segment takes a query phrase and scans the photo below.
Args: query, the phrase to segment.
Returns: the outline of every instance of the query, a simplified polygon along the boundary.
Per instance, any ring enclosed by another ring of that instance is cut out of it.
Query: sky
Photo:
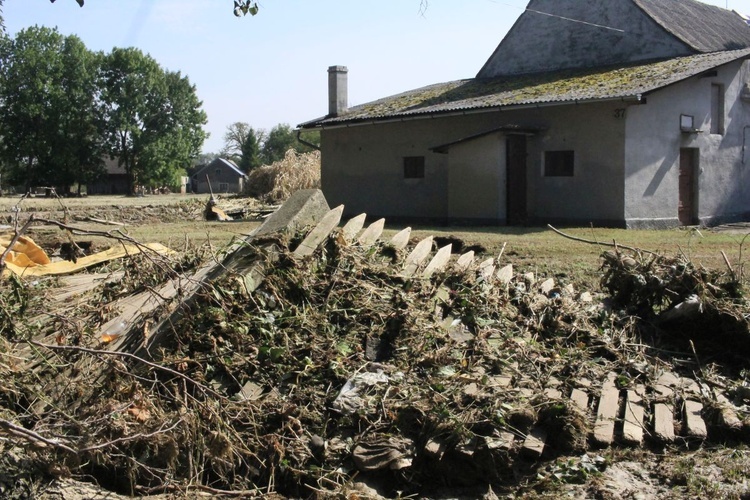
[[[209,120],[205,128],[210,134],[202,151],[215,154],[222,148],[227,127],[236,122],[246,122],[255,128],[268,130],[281,123],[295,126],[328,113],[327,88],[327,67],[334,65],[348,66],[349,106],[360,104],[422,86],[475,76],[526,6],[529,0],[429,0],[425,12],[420,12],[421,0],[261,0],[258,16],[234,17],[232,0],[86,0],[83,9],[73,0],[4,0],[3,15],[9,35],[34,25],[56,27],[63,35],[78,35],[90,50],[109,52],[114,47],[137,47],[154,58],[165,69],[182,72],[195,86]],[[741,11],[750,10],[747,0],[703,0],[707,3]]]

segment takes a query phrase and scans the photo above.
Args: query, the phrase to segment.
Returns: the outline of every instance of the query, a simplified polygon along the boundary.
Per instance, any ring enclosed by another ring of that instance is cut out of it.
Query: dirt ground
[[[344,434],[351,428],[368,428],[356,438],[366,442],[383,427],[382,436],[395,437],[402,431],[410,436],[433,437],[450,435],[449,441],[453,444],[458,434],[462,440],[468,436],[490,437],[483,429],[487,427],[519,426],[511,419],[520,417],[510,408],[517,400],[489,390],[490,383],[476,381],[473,386],[458,375],[471,373],[470,366],[481,367],[484,380],[498,374],[487,366],[498,366],[498,357],[479,356],[476,342],[481,337],[486,346],[500,341],[503,348],[525,353],[523,359],[515,357],[518,353],[504,351],[502,366],[514,365],[518,369],[536,370],[536,374],[570,374],[571,379],[594,367],[588,374],[602,374],[616,366],[633,379],[648,380],[649,369],[639,367],[646,361],[669,364],[674,370],[692,374],[708,387],[722,386],[722,393],[736,395],[734,410],[739,421],[731,433],[720,425],[710,428],[706,439],[679,438],[669,443],[661,443],[649,436],[650,428],[646,430],[646,437],[642,443],[632,445],[617,440],[610,445],[602,446],[587,442],[561,447],[559,451],[530,457],[519,455],[501,463],[502,471],[483,482],[482,477],[488,469],[478,461],[485,456],[466,452],[468,459],[456,459],[458,470],[450,471],[438,467],[424,468],[432,474],[417,476],[423,487],[409,490],[408,485],[418,479],[409,477],[409,467],[385,472],[344,474],[334,468],[319,477],[340,480],[335,489],[319,478],[318,489],[308,489],[306,496],[313,498],[349,498],[353,499],[404,498],[487,498],[583,498],[606,499],[750,498],[750,449],[747,445],[750,434],[750,410],[746,395],[741,389],[748,386],[750,371],[746,371],[746,352],[750,352],[750,337],[738,336],[728,348],[736,350],[729,361],[722,365],[723,354],[701,349],[711,340],[697,338],[675,358],[653,355],[654,348],[667,349],[662,344],[656,345],[640,329],[637,337],[614,336],[611,345],[603,345],[601,339],[592,340],[588,337],[602,334],[601,320],[603,308],[593,309],[581,298],[586,290],[576,290],[575,298],[563,305],[559,292],[549,292],[559,302],[547,301],[538,309],[539,295],[522,295],[511,289],[504,292],[488,291],[479,283],[475,288],[467,289],[466,301],[459,303],[459,297],[452,298],[452,313],[461,310],[465,314],[481,316],[473,307],[500,307],[492,301],[500,300],[505,308],[513,306],[512,318],[506,311],[491,320],[520,334],[499,340],[492,335],[474,332],[476,339],[468,341],[455,331],[437,341],[433,347],[419,345],[420,349],[433,350],[432,356],[414,346],[416,336],[408,341],[413,343],[401,345],[394,340],[393,353],[388,356],[388,363],[400,368],[412,362],[419,365],[420,374],[403,369],[407,381],[429,379],[429,395],[423,395],[424,389],[406,382],[393,386],[396,393],[370,394],[378,404],[376,415],[361,411],[343,419],[326,421],[326,425],[339,426]],[[100,197],[61,200],[29,199],[19,204],[17,199],[0,198],[0,226],[8,233],[19,227],[32,216],[40,220],[27,231],[31,236],[57,258],[64,258],[59,249],[68,242],[92,241],[91,252],[105,248],[111,241],[106,233],[116,231],[142,242],[159,241],[182,253],[198,254],[196,248],[208,245],[213,253],[237,238],[243,238],[260,225],[266,212],[255,200],[230,199],[222,200],[223,208],[243,211],[235,222],[207,222],[204,216],[206,196],[161,195],[140,198]],[[290,366],[279,366],[272,348],[263,360],[256,347],[251,346],[260,361],[249,369],[257,377],[263,367],[271,366],[268,378],[275,374],[282,380],[287,380],[291,372],[298,378],[310,377],[311,385],[317,376],[326,377],[305,400],[300,393],[295,401],[290,391],[288,401],[276,394],[277,402],[264,401],[264,407],[288,420],[279,436],[300,436],[297,443],[291,438],[286,458],[277,458],[283,474],[308,480],[320,470],[324,470],[346,440],[332,429],[326,428],[325,459],[315,454],[315,441],[304,426],[319,426],[314,415],[316,399],[326,399],[329,406],[339,387],[355,370],[343,370],[356,356],[367,357],[368,341],[367,328],[376,328],[379,323],[388,324],[389,320],[364,312],[382,294],[389,293],[382,303],[388,304],[396,300],[391,297],[392,284],[355,289],[363,283],[348,275],[335,274],[336,279],[347,287],[336,307],[349,308],[369,318],[367,323],[352,323],[352,329],[362,328],[366,337],[361,353],[350,338],[337,338],[329,351],[316,352],[316,347],[307,345],[295,355],[300,359],[307,355],[312,361],[299,367],[289,360]],[[121,487],[108,489],[92,484],[98,480],[83,473],[70,473],[70,464],[57,464],[68,472],[57,470],[54,463],[46,462],[48,450],[35,449],[0,425],[0,449],[4,453],[0,459],[0,496],[7,498],[113,498],[127,498]],[[565,262],[565,273],[550,273],[545,262],[534,262],[533,255],[513,255],[514,248],[506,248],[509,237],[499,233],[494,240],[485,233],[476,241],[471,241],[465,231],[441,228],[447,234],[462,234],[461,244],[467,248],[475,247],[478,255],[495,256],[502,250],[508,253],[504,260],[515,263],[519,274],[511,283],[520,284],[523,280],[520,273],[526,273],[527,284],[535,286],[528,278],[529,271],[536,272],[540,282],[545,278],[554,278],[561,289],[565,283],[578,288],[591,284],[593,273],[602,273],[598,259],[582,268],[586,278],[575,275],[581,264],[574,261]],[[190,341],[200,345],[194,353],[201,356],[221,343],[241,342],[228,333],[226,324],[254,324],[249,305],[235,311],[235,300],[223,295],[220,302],[226,311],[220,319],[210,319],[221,327],[208,327],[217,330],[216,337],[193,336]],[[130,492],[152,498],[200,498],[208,496],[285,498],[283,493],[272,493],[273,488],[231,491],[227,485],[210,489],[168,489],[152,495],[147,488]],[[631,270],[637,265],[625,261],[602,287],[610,286],[609,291],[602,288],[588,290],[595,303],[609,300],[627,287],[622,280],[629,279]],[[281,291],[298,295],[303,293],[280,280],[286,276],[279,275],[271,280],[268,288],[262,289],[265,313],[274,309],[266,304],[274,298],[296,311],[305,310]],[[15,407],[7,402],[19,405],[21,386],[0,383],[0,419],[11,421]],[[143,416],[143,421],[157,414],[157,405],[146,408],[151,396],[138,393],[144,402],[135,408],[142,413],[129,410],[130,426]],[[749,314],[741,290],[731,301],[731,317],[741,316],[740,322],[744,325]],[[557,315],[555,331],[565,331],[576,338],[567,343],[547,337],[551,312]],[[706,294],[724,286],[725,269],[716,274],[698,273],[708,284]],[[426,294],[434,291],[426,288],[399,292],[400,300],[420,305]],[[374,284],[384,280],[382,269],[366,266],[352,272],[359,280],[362,274],[369,276]],[[542,422],[550,409],[560,409],[545,400],[533,407],[535,423]],[[362,266],[359,255],[347,256],[342,252],[336,273],[348,266]],[[294,328],[311,328],[308,323],[317,319],[309,309],[305,319],[294,318]],[[321,318],[318,328],[333,321],[350,322],[334,311]],[[726,233],[741,238],[748,230],[743,224],[724,227]],[[237,457],[262,453],[248,444],[248,455],[242,455],[240,443],[227,443]],[[293,469],[304,454],[307,468],[313,462],[316,466],[304,473]],[[17,375],[4,358],[0,357],[0,373]],[[305,285],[311,290],[322,290],[323,285],[308,276]],[[222,462],[215,469],[229,476],[235,466]],[[327,300],[339,293],[336,289],[327,287],[321,294]],[[422,326],[418,321],[432,320],[416,314],[404,320]],[[210,374],[207,370],[193,376],[209,385]],[[464,474],[476,476],[469,484],[463,484],[455,477]],[[494,328],[485,324],[483,319],[477,322],[479,332]],[[388,397],[400,401],[392,409],[386,410]],[[403,418],[409,418],[409,426],[421,426],[406,433]],[[318,295],[307,295],[306,305],[314,305]],[[249,468],[263,478],[262,467],[257,464]],[[286,339],[291,344],[304,342],[292,335]],[[170,415],[166,407],[158,408],[164,418]],[[360,303],[365,292],[372,294],[368,301]],[[582,245],[581,252],[599,252]],[[7,322],[5,328],[0,337],[10,335]],[[93,475],[97,467],[81,468]],[[636,314],[630,312],[628,321],[637,321]],[[239,478],[233,478],[234,485],[246,484]],[[647,258],[637,266],[652,266]],[[639,300],[653,300],[652,296],[640,295]],[[208,321],[203,312],[195,312],[196,316]],[[473,351],[471,355],[458,355],[461,350]],[[222,283],[220,290],[229,290],[231,285]],[[339,369],[329,362],[332,358],[341,365]],[[329,341],[322,334],[318,342],[322,344]],[[467,466],[472,461],[477,462],[477,470]],[[40,463],[50,469],[40,474]],[[461,294],[460,285],[454,285],[455,294]],[[705,412],[709,412],[709,402],[704,398]],[[3,348],[0,353],[10,355],[14,352]],[[238,419],[247,417],[239,412],[233,415]],[[384,427],[388,418],[393,418],[392,425]],[[134,270],[124,268],[126,278]],[[670,261],[664,268],[675,267],[674,261]],[[220,384],[212,382],[210,386],[219,390]],[[300,385],[293,385],[296,391],[304,392]],[[134,390],[121,385],[118,391]],[[686,332],[691,329],[691,325],[682,325]],[[395,373],[385,370],[394,381]],[[260,416],[258,420],[256,433],[260,432]],[[726,302],[720,302],[722,308],[729,308]],[[407,392],[413,399],[407,405]],[[187,405],[181,412],[193,411]],[[325,366],[316,356],[327,360]],[[314,372],[320,366],[322,376]],[[272,476],[272,480],[281,481],[281,477]],[[328,307],[332,302],[324,302],[322,307]],[[302,271],[294,267],[289,273]],[[251,435],[241,434],[244,438],[252,439]],[[116,435],[107,438],[117,441]],[[500,419],[498,412],[506,412]],[[494,413],[486,412],[492,406]],[[235,366],[241,361],[233,359]],[[720,325],[716,324],[717,336]],[[730,309],[721,309],[722,314]],[[142,460],[147,460],[145,451]],[[388,234],[397,232],[393,228]]]

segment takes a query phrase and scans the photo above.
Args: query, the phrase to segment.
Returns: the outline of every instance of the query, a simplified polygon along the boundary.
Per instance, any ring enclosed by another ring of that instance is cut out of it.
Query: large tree
[[[52,156],[45,164],[51,169],[48,177],[54,180],[55,185],[67,187],[76,183],[80,194],[81,186],[89,183],[104,172],[104,124],[103,109],[99,100],[98,75],[102,54],[89,51],[78,37],[67,37],[63,45],[61,56],[64,70],[60,82],[60,89],[64,97],[63,105],[59,106],[60,112],[57,116],[58,142],[53,145]]]
[[[265,130],[259,129],[255,129],[245,122],[235,122],[227,127],[224,137],[224,145],[220,153],[221,156],[232,160],[245,172],[249,172],[262,164],[261,157],[261,147],[266,138]]]
[[[101,166],[100,151],[99,116],[93,79],[97,66],[96,56],[87,50],[76,36],[65,37],[54,29],[43,27],[33,27],[21,31],[12,39],[4,37],[0,43],[0,154],[5,164],[10,166],[17,182],[23,182],[27,190],[35,184],[66,185],[87,180]]]
[[[137,184],[154,184],[170,182],[197,155],[206,135],[202,128],[207,120],[196,95],[194,86],[178,73],[165,72],[154,59],[135,48],[116,48],[104,58],[102,74],[103,86],[102,99],[106,108],[107,134],[111,155],[117,158],[128,176],[131,194]]]

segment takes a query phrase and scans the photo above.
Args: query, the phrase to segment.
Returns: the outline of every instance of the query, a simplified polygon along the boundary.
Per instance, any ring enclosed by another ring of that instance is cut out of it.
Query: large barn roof
[[[476,112],[511,107],[562,104],[600,100],[623,99],[636,99],[649,93],[713,69],[733,61],[750,57],[750,48],[738,50],[695,55],[622,67],[559,71],[546,73],[483,79],[479,78],[460,80],[431,85],[350,108],[345,112],[335,117],[324,117],[301,124],[300,128],[308,128],[344,125],[366,122],[416,118],[435,115]]]

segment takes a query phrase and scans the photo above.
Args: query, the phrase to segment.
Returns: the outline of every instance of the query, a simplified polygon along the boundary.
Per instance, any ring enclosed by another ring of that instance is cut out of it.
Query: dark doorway
[[[698,208],[698,194],[696,180],[696,173],[698,165],[699,151],[697,148],[681,148],[680,153],[679,186],[678,218],[681,225],[692,225],[698,222],[697,210]]]
[[[508,225],[521,225],[525,223],[527,219],[527,137],[523,135],[508,135],[506,142],[506,164],[507,168],[506,179],[507,221]]]

